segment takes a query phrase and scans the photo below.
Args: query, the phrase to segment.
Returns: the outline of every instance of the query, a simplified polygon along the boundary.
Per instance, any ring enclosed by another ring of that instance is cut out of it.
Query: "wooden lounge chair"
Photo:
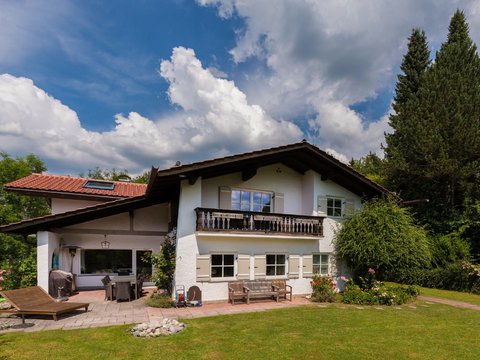
[[[41,288],[37,286],[32,287],[5,291],[0,291],[0,295],[4,297],[11,303],[14,308],[7,310],[0,310],[0,313],[10,313],[22,315],[23,319],[25,314],[37,315],[51,315],[56,322],[57,320],[57,315],[74,311],[81,308],[85,308],[85,311],[88,311],[89,303],[80,303],[58,302]]]

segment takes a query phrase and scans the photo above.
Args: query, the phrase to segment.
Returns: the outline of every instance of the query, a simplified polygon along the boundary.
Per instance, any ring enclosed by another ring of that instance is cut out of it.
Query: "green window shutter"
[[[312,277],[313,273],[313,255],[304,255],[303,258],[303,278],[307,278]]]
[[[197,282],[202,282],[211,280],[210,279],[210,255],[197,255],[196,262],[196,278]]]
[[[219,190],[219,209],[223,209],[227,210],[231,209],[231,188],[229,187],[220,187]]]
[[[284,213],[284,194],[282,193],[275,192],[274,197],[274,213]]]
[[[237,279],[240,280],[249,280],[250,278],[250,255],[238,255],[237,262]]]
[[[327,197],[324,195],[319,195],[317,199],[317,215],[320,216],[327,216]]]
[[[354,214],[354,199],[346,199],[345,201],[344,212],[344,216],[347,217],[352,217]]]
[[[266,255],[255,255],[254,258],[254,271],[255,279],[265,279],[266,275]]]
[[[298,255],[289,255],[289,261],[288,268],[289,272],[288,273],[288,277],[292,279],[297,278],[299,278],[299,272],[300,256]]]

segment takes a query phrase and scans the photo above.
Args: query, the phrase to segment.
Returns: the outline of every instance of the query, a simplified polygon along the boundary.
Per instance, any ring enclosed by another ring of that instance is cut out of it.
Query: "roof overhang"
[[[318,172],[324,181],[331,180],[348,189],[359,196],[368,198],[385,194],[397,196],[380,185],[372,181],[349,166],[343,163],[324,151],[304,141],[303,142],[237,155],[179,166],[164,170],[158,171],[155,178],[150,181],[148,193],[153,194],[163,192],[165,188],[186,179],[192,184],[200,177],[206,179],[240,171],[244,180],[254,176],[258,168],[274,164],[281,163],[302,174],[309,170]]]
[[[55,228],[59,228],[118,214],[129,211],[157,204],[160,203],[153,198],[148,198],[143,195],[138,197],[128,198],[95,205],[62,213],[49,215],[45,216],[21,221],[16,223],[0,226],[0,231],[8,233],[15,233],[28,235],[40,231],[47,231]]]

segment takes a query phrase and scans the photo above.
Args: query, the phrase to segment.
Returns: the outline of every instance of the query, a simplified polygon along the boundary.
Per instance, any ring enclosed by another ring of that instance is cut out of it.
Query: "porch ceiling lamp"
[[[104,249],[108,249],[110,245],[110,242],[106,240],[107,235],[105,233],[104,236],[104,241],[101,242],[101,247]]]

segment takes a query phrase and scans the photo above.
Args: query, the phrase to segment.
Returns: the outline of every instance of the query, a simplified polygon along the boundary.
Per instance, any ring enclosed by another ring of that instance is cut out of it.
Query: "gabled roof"
[[[104,181],[93,179],[89,179],[78,177],[34,173],[28,176],[9,183],[4,186],[5,190],[19,193],[26,195],[83,199],[92,199],[111,200],[139,196],[145,194],[147,188],[146,184],[131,183],[118,181]],[[109,190],[107,189],[89,188],[85,187],[88,181],[92,181],[106,183],[113,183],[113,189]]]
[[[331,180],[362,197],[371,197],[386,194],[397,196],[322,150],[302,140],[302,142],[298,143],[235,155],[169,168],[164,170],[152,169],[148,186],[143,185],[143,193],[139,196],[113,201],[66,212],[23,221],[3,226],[0,226],[0,231],[29,234],[38,231],[67,226],[144,207],[163,202],[178,202],[180,181],[187,180],[193,184],[200,176],[204,179],[236,172],[241,172],[244,180],[251,178],[256,174],[256,169],[260,167],[278,163],[282,163],[296,171],[302,174],[310,169],[319,173],[323,181]],[[173,218],[177,215],[172,213]]]
[[[200,176],[204,179],[223,175],[235,172],[241,172],[244,180],[254,176],[257,168],[277,163],[281,163],[302,174],[311,169],[321,174],[322,180],[331,180],[348,189],[360,196],[372,197],[384,194],[396,195],[390,192],[385,188],[369,179],[349,166],[343,163],[324,151],[304,140],[302,142],[229,156],[178,166],[163,170],[158,170],[155,178],[149,184],[149,193],[154,193],[182,180],[187,179],[193,184]]]

